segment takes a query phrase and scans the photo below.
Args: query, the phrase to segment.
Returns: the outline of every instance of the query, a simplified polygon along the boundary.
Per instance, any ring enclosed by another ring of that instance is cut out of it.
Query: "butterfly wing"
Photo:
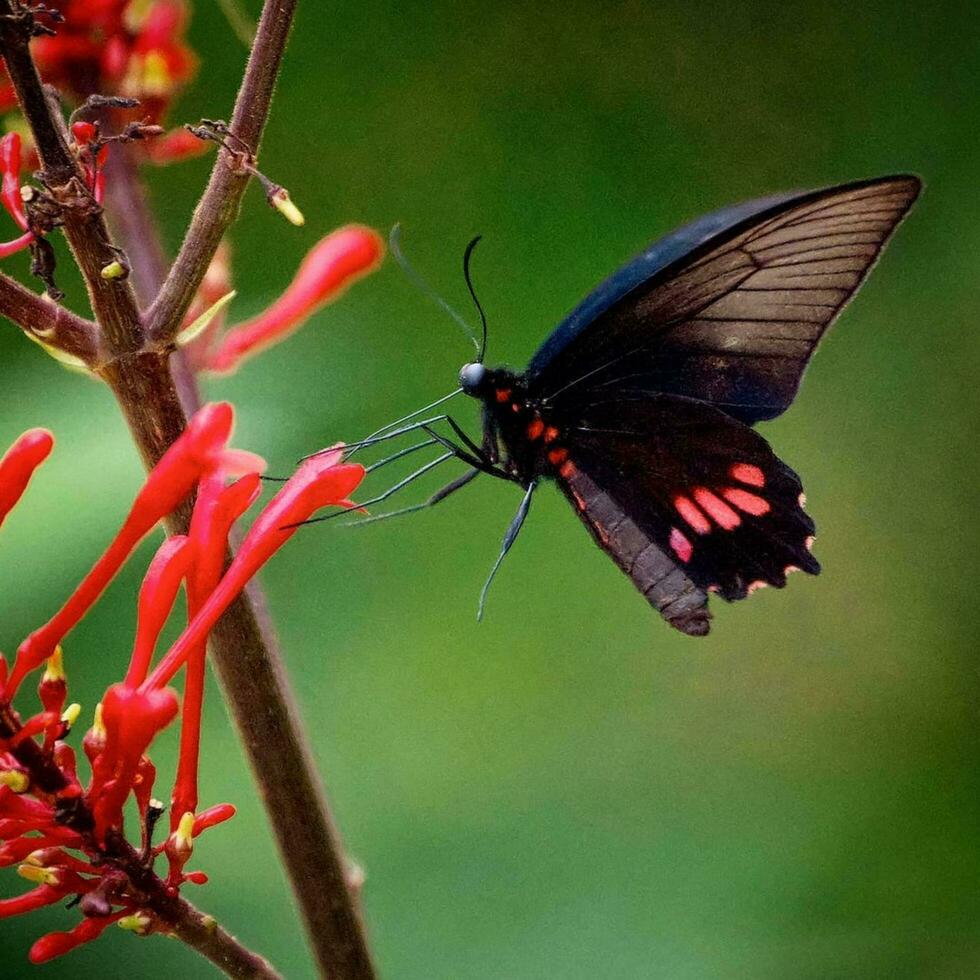
[[[530,395],[556,407],[567,400],[582,401],[583,392],[666,393],[704,400],[749,424],[779,415],[791,404],[809,359],[821,337],[864,280],[883,247],[919,193],[920,181],[914,176],[894,176],[739,205],[701,219],[664,238],[594,291],[554,332],[533,357],[527,373]]]
[[[582,415],[557,422],[569,454],[557,481],[600,547],[630,576],[639,590],[670,624],[691,635],[704,635],[709,630],[708,594],[715,591],[728,601],[744,598],[760,585],[784,586],[790,570],[819,573],[819,565],[809,551],[815,525],[802,509],[801,483],[795,473],[774,455],[764,437],[711,405],[681,397],[660,395],[641,398],[621,398],[593,403]]]

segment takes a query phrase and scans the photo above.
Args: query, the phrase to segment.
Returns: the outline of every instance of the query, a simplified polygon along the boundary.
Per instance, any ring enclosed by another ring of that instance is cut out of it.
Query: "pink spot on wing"
[[[801,492],[798,498],[798,504],[801,508],[805,507],[807,500],[805,493]]]
[[[789,575],[795,572],[802,571],[798,566],[791,565],[787,565],[784,570],[784,575]]]
[[[745,484],[760,487],[765,486],[765,475],[762,469],[755,465],[744,463],[735,463],[729,470],[731,476],[735,479]]]
[[[812,547],[815,540],[815,536],[808,536],[805,540],[805,545],[808,550],[812,550]]]
[[[750,583],[747,587],[747,591],[749,595],[758,590],[767,587],[769,583],[762,580],[758,580]]]
[[[693,546],[683,533],[676,528],[671,528],[669,542],[672,549],[677,556],[682,562],[687,563],[690,559],[693,553]]]
[[[726,504],[716,495],[706,488],[698,487],[693,490],[693,496],[698,505],[724,530],[732,530],[739,526],[741,522],[739,515]]]
[[[711,530],[711,525],[709,521],[701,511],[688,497],[681,495],[676,495],[673,501],[675,508],[683,520],[698,534],[708,534]]]
[[[721,493],[726,499],[744,512],[756,516],[763,516],[771,510],[769,503],[763,498],[738,488],[724,488]]]

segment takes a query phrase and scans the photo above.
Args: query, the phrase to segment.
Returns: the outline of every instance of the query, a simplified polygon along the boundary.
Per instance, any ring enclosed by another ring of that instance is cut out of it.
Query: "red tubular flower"
[[[213,478],[202,482],[190,529],[190,545],[193,550],[194,563],[188,579],[188,619],[196,616],[220,581],[227,552],[227,543],[232,526],[252,504],[262,491],[258,474],[249,474],[225,489],[221,480]],[[184,814],[195,812],[198,802],[198,768],[200,749],[200,732],[205,682],[206,640],[202,640],[189,654],[185,682],[178,765],[171,802],[171,829],[175,831]],[[176,874],[180,868],[172,864],[171,874]]]
[[[10,132],[0,140],[0,175],[2,179],[0,186],[0,198],[4,207],[22,230],[27,230],[28,225],[20,190],[20,176],[22,168],[21,137],[17,132]]]
[[[146,480],[117,536],[59,612],[46,624],[31,634],[21,645],[5,689],[6,698],[12,698],[24,676],[52,655],[56,647],[92,605],[142,538],[187,497],[202,474],[216,467],[232,473],[264,468],[264,461],[252,454],[227,449],[226,444],[232,430],[233,414],[230,405],[219,403],[206,406],[195,415],[184,432],[167,451]]]
[[[0,901],[0,920],[36,910],[61,901],[65,895],[65,891],[60,888],[42,884],[36,888],[17,896]]]
[[[191,550],[186,547],[187,536],[177,535],[165,540],[151,562],[142,584],[139,597],[136,636],[126,682],[130,687],[138,686],[145,678],[160,634],[172,610],[181,584],[188,571],[192,556]]]
[[[257,317],[230,329],[207,362],[208,369],[217,372],[233,371],[244,358],[279,342],[297,329],[322,306],[340,296],[346,288],[375,269],[379,265],[384,253],[384,243],[375,231],[362,226],[352,225],[340,229],[325,237],[307,254],[291,284],[277,301]]]
[[[349,497],[363,479],[365,470],[360,464],[341,464],[342,450],[338,448],[306,460],[264,509],[250,529],[230,566],[205,604],[144,684],[145,690],[167,684],[194,648],[208,633],[223,613],[255,574],[315,511],[326,506],[354,507]]]
[[[43,936],[34,943],[29,954],[30,961],[35,964],[44,963],[67,953],[81,945],[97,939],[107,927],[129,913],[130,909],[126,908],[105,917],[83,919],[75,928],[68,932],[53,932]]]
[[[218,825],[233,817],[237,811],[232,804],[220,804],[203,811],[196,816],[193,825],[193,836],[197,837],[206,830]]]
[[[22,496],[34,472],[51,452],[54,442],[52,434],[45,429],[33,429],[24,433],[0,459],[0,525]]]
[[[102,701],[102,712],[106,735],[105,747],[95,762],[92,784],[87,796],[95,818],[95,837],[100,840],[109,828],[120,826],[122,819],[122,807],[132,789],[142,757],[157,734],[173,721],[178,711],[177,693],[167,687],[146,691],[118,683],[109,688]]]

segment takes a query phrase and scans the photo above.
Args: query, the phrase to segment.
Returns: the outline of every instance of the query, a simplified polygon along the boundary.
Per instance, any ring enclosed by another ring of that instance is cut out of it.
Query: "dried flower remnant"
[[[303,520],[323,506],[356,506],[348,499],[364,475],[361,466],[342,463],[339,450],[301,467],[257,517],[238,557],[223,574],[231,528],[259,496],[262,459],[228,447],[234,415],[226,403],[203,407],[148,477],[116,537],[59,611],[21,644],[10,673],[0,660],[0,866],[14,866],[34,887],[23,894],[0,902],[0,919],[71,900],[83,918],[69,930],[49,933],[36,941],[29,954],[33,963],[48,961],[98,937],[112,923],[139,934],[180,932],[180,916],[193,908],[178,900],[182,885],[207,883],[207,873],[187,868],[197,836],[234,816],[234,807],[226,802],[199,810],[197,779],[206,641],[210,629],[251,578],[294,532],[282,525]],[[68,738],[83,710],[70,704],[61,643],[90,607],[142,538],[197,490],[189,535],[166,539],[150,564],[139,595],[137,632],[123,680],[109,685],[80,744],[92,772],[85,783]],[[34,429],[19,439],[0,460],[0,520],[18,502],[33,474],[52,449],[51,435]],[[173,788],[170,834],[155,844],[154,829],[165,808],[153,797],[158,774],[149,754],[156,735],[180,718],[180,756]],[[189,624],[175,646],[151,672],[156,645],[183,582],[188,594]],[[23,718],[12,702],[27,676],[44,664],[37,690],[41,710]],[[139,828],[134,842],[127,837],[123,814],[130,796],[135,801]],[[167,684],[186,665],[183,701]],[[163,878],[153,870],[158,857],[169,867]]]

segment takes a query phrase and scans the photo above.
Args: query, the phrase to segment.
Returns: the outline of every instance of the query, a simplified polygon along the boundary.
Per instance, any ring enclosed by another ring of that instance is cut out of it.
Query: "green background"
[[[474,622],[477,594],[519,497],[514,488],[485,480],[433,513],[356,532],[324,527],[301,534],[262,576],[340,827],[367,876],[365,905],[378,961],[385,978],[968,978],[980,975],[975,514],[980,226],[977,139],[980,32],[971,5],[727,3],[329,3],[303,0],[263,153],[263,168],[290,188],[309,219],[302,231],[287,227],[252,190],[234,233],[238,318],[258,310],[277,293],[319,234],[349,220],[402,225],[405,250],[454,303],[467,304],[458,265],[465,240],[482,231],[475,276],[491,320],[490,361],[521,364],[578,297],[651,239],[701,212],[759,194],[897,171],[921,173],[927,190],[881,264],[816,358],[797,406],[763,431],[805,479],[825,573],[731,607],[715,603],[715,632],[698,642],[667,629],[589,539],[557,493],[545,492],[494,590],[485,623]],[[450,390],[469,348],[457,329],[389,264],[287,343],[206,389],[238,406],[238,445],[263,453],[280,472],[297,456],[339,438],[351,439]],[[50,426],[60,445],[0,540],[0,645],[9,651],[59,603],[114,531],[141,476],[138,463],[108,392],[56,366],[8,325],[0,330],[0,444],[32,425]],[[239,817],[203,838],[193,860],[213,881],[190,896],[291,977],[313,976],[260,805],[217,696],[209,701],[205,736],[204,801],[235,801]],[[67,961],[34,971],[24,959],[33,936],[77,921],[57,908],[0,925],[2,976],[211,976],[210,967],[175,943],[111,932]],[[126,663],[144,550],[67,643],[72,696],[90,708]],[[205,67],[174,117],[227,116],[245,55],[213,3],[198,3],[190,35]],[[150,174],[169,246],[177,243],[210,164],[200,160]],[[154,758],[167,773],[173,740],[165,737]],[[4,895],[26,886],[9,870],[0,879]],[[476,429],[475,405],[455,408]]]

